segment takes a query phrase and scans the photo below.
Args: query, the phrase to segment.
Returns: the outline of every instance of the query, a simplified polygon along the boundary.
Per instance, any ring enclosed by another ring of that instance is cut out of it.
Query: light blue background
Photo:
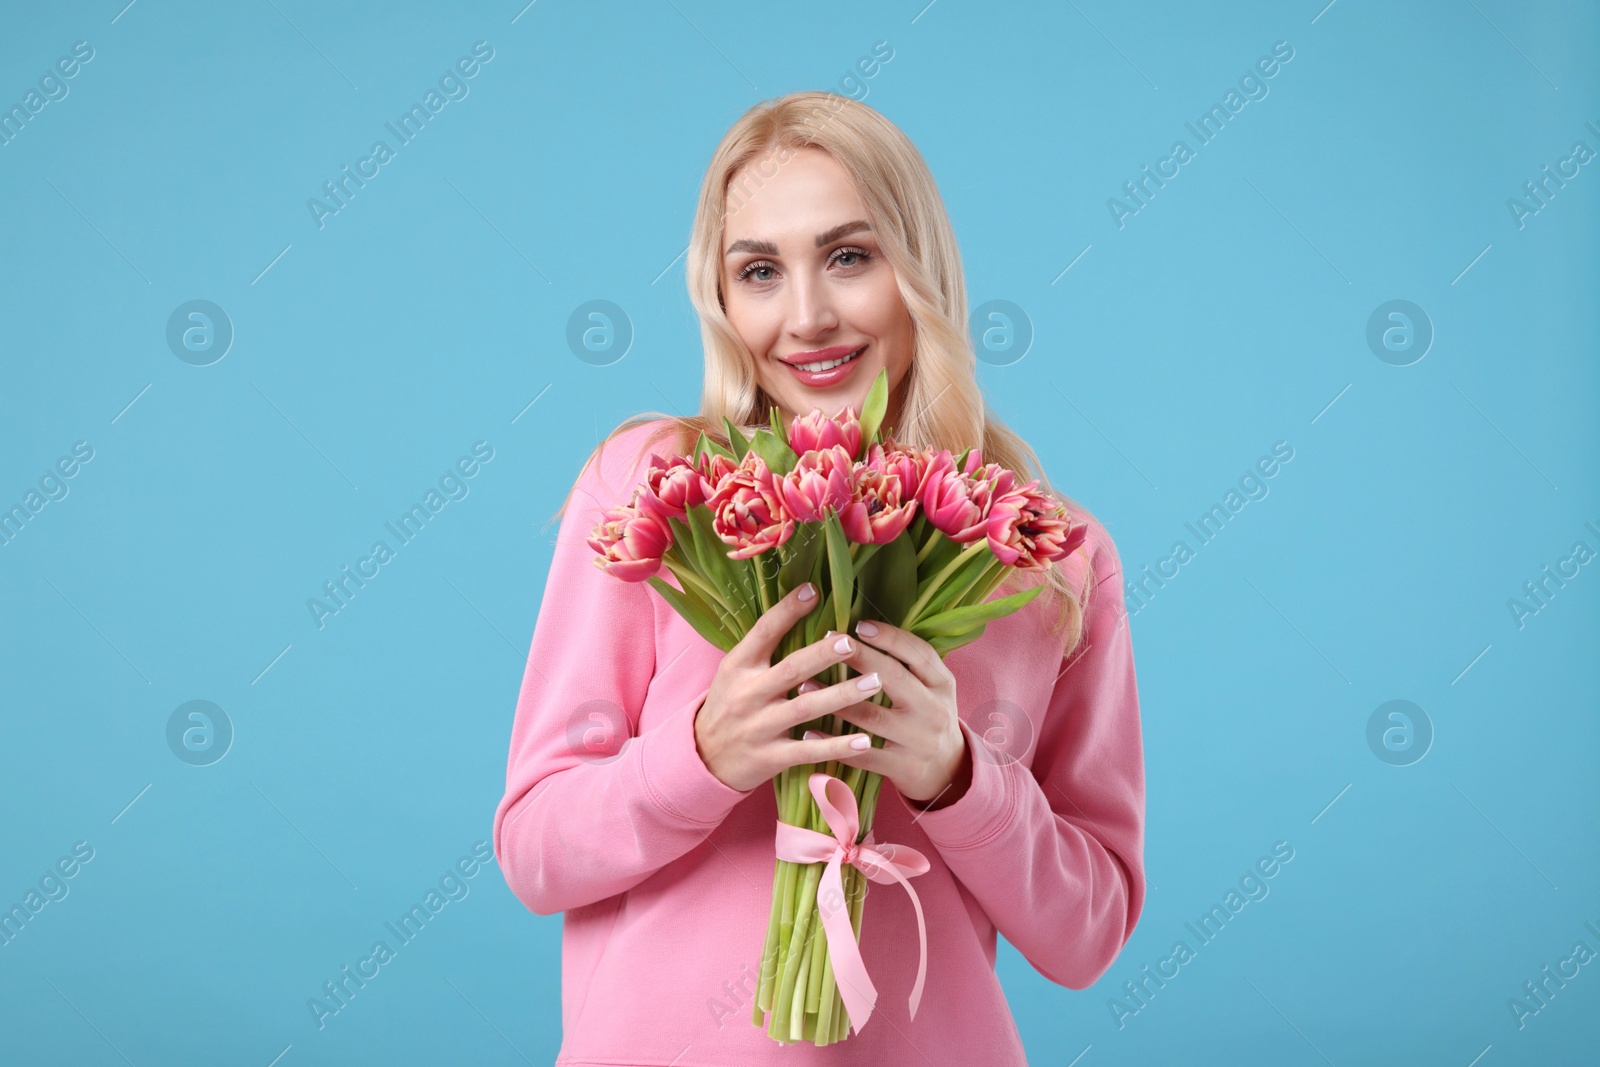
[[[672,2],[397,4],[97,2],[11,10],[0,38],[0,104],[14,104],[79,39],[96,55],[0,154],[5,254],[0,257],[0,504],[9,509],[80,439],[95,456],[0,554],[2,724],[0,903],[10,906],[81,839],[96,855],[0,954],[0,1059],[32,1063],[548,1063],[559,1047],[559,919],[527,913],[492,865],[320,1032],[305,1003],[491,830],[519,682],[556,528],[547,523],[596,437],[636,411],[694,411],[703,367],[681,256],[705,162],[727,126],[753,102],[802,88],[851,89],[904,128],[932,166],[961,242],[972,306],[1000,298],[1022,307],[1036,336],[1024,359],[979,369],[994,410],[1036,446],[1054,482],[1106,522],[1130,576],[1158,560],[1278,440],[1294,459],[1132,619],[1147,754],[1149,902],[1123,956],[1089,992],[1053,987],[1006,945],[998,966],[1034,1063],[1561,1064],[1592,1062],[1600,1027],[1600,964],[1591,963],[1520,1030],[1506,1002],[1600,927],[1595,639],[1600,630],[1600,564],[1590,563],[1520,628],[1506,603],[1583,541],[1598,551],[1596,309],[1600,163],[1590,163],[1519,229],[1506,203],[1581,140],[1600,150],[1594,5],[1468,0],[1420,4],[1030,5],[1004,11],[969,2],[762,6]],[[1280,840],[1296,850],[1270,887],[1119,1031],[1107,1003]],[[305,605],[480,439],[494,460],[323,629]],[[321,230],[305,204],[480,39],[495,58]],[[1278,40],[1295,57],[1120,230],[1106,202],[1158,158]],[[225,359],[197,368],[167,349],[167,318],[193,298],[220,304],[237,332]],[[224,760],[194,768],[168,750],[167,719],[193,698],[220,704],[237,732]],[[1437,334],[1421,361],[1393,367],[1366,345],[1367,318],[1391,298],[1420,304]],[[1421,762],[1391,767],[1367,747],[1368,717],[1392,698],[1419,704],[1436,734]],[[567,347],[567,318],[592,298],[621,305],[635,334],[625,358],[597,367]],[[868,82],[839,81],[881,39],[895,54]]]

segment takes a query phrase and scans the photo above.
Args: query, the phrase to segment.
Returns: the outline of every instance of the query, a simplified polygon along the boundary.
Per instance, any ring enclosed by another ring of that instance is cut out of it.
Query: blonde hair
[[[756,104],[734,123],[714,152],[702,183],[686,260],[689,297],[699,316],[706,359],[700,415],[685,418],[651,411],[630,418],[603,439],[588,460],[595,463],[612,437],[650,421],[665,420],[640,449],[639,457],[675,429],[672,451],[685,456],[701,432],[726,445],[723,417],[746,430],[770,425],[771,400],[756,382],[756,359],[727,320],[721,293],[722,247],[727,209],[772,175],[745,166],[772,151],[781,164],[792,151],[813,147],[829,153],[851,177],[914,325],[915,350],[901,387],[900,424],[891,427],[895,441],[906,446],[961,451],[971,445],[980,446],[983,460],[1008,467],[1066,503],[1075,523],[1091,517],[1087,509],[1050,487],[1035,451],[990,412],[976,377],[976,363],[968,332],[964,279],[955,236],[930,170],[906,135],[878,111],[846,96],[806,90]],[[1032,585],[1025,575],[1040,575],[1058,604],[1051,628],[1063,636],[1064,654],[1077,648],[1093,584],[1092,569],[1084,566],[1082,581],[1075,589],[1062,567],[1052,565],[1041,570],[1012,572],[1000,591]]]

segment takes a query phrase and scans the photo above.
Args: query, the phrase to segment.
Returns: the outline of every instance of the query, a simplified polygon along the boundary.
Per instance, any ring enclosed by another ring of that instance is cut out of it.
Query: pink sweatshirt
[[[872,883],[866,895],[860,946],[879,998],[865,1029],[823,1049],[804,1042],[780,1045],[750,1021],[771,899],[777,807],[770,782],[743,793],[716,779],[698,754],[692,723],[724,653],[704,640],[646,584],[625,583],[598,570],[585,540],[602,507],[625,502],[649,463],[635,456],[657,421],[625,430],[581,476],[562,519],[512,728],[506,790],[494,814],[494,852],[511,891],[537,915],[563,913],[562,1042],[557,1066],[749,1067],[755,1064],[1022,1065],[1024,1049],[994,968],[998,931],[1053,983],[1084,990],[1109,968],[1134,928],[1146,893],[1143,860],[1144,774],[1135,671],[1118,555],[1103,527],[1093,523],[1087,545],[1065,563],[1077,577],[1088,554],[1096,581],[1084,641],[1070,658],[1049,631],[1043,595],[945,658],[957,681],[962,727],[973,753],[971,787],[946,807],[918,814],[886,780],[877,803],[874,838],[920,849],[932,868],[912,880],[927,918],[928,958],[924,993],[914,1021],[906,1004],[916,973],[918,945],[914,908],[901,885]],[[670,436],[651,448],[664,457],[674,444]]]

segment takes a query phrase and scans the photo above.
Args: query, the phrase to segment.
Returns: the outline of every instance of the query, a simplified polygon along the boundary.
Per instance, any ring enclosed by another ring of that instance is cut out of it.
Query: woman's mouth
[[[816,387],[827,387],[838,383],[851,373],[866,345],[842,357],[799,364],[786,364],[797,379],[807,386]]]

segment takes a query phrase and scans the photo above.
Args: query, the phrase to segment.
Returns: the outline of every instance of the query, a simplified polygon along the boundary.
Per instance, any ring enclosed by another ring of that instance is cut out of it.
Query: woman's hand
[[[854,751],[846,738],[825,738],[818,743],[829,745],[825,757],[881,774],[892,782],[904,798],[921,810],[932,810],[956,802],[965,792],[971,777],[971,758],[957,712],[956,680],[935,649],[923,638],[887,623],[864,620],[857,625],[857,650],[842,659],[861,674],[878,673],[893,706],[887,707],[865,700],[846,706],[835,714],[885,740],[883,747]]]
[[[861,650],[861,642],[834,633],[796,651],[774,664],[770,661],[780,639],[817,606],[816,592],[809,582],[791,592],[763,613],[747,634],[723,657],[693,724],[697,748],[703,762],[715,777],[735,790],[749,791],[791,766],[837,758],[837,751],[853,752],[848,736],[797,740],[792,728],[855,705],[880,690],[878,681],[854,677],[830,686],[811,687],[791,700],[787,693]],[[864,743],[870,739],[855,734]]]

